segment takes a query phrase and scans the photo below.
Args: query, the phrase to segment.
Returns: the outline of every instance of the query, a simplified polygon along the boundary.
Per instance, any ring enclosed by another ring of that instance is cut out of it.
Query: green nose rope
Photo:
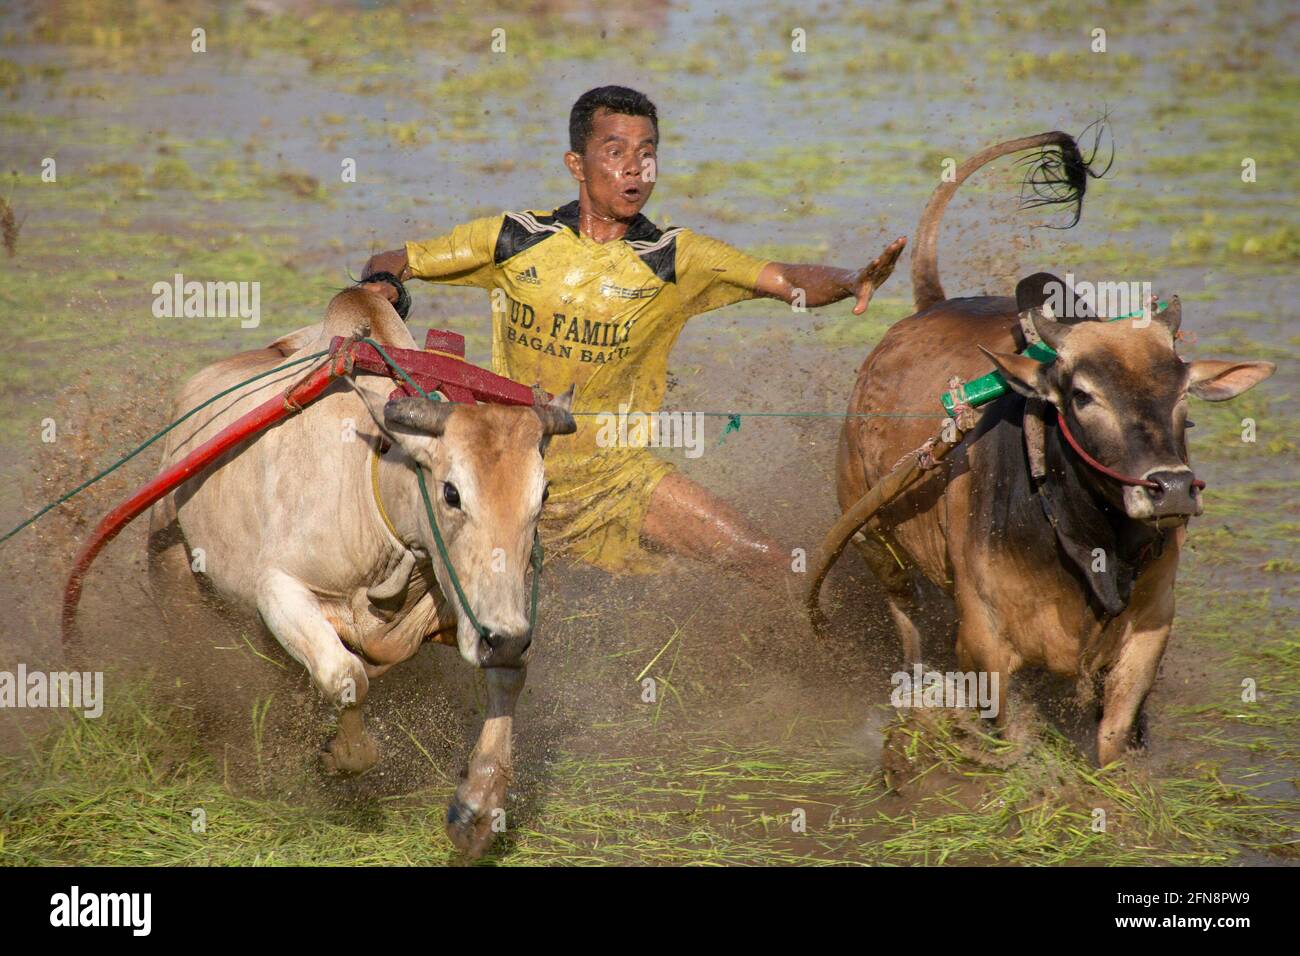
[[[422,469],[417,463],[415,470],[426,512],[440,557],[448,572],[455,594],[471,624],[479,635],[485,637],[490,632],[479,623],[468,602],[449,556],[446,546],[435,518],[433,509]],[[529,633],[534,629],[536,622],[540,581],[544,553],[539,534],[535,529],[530,561],[533,574],[529,618]]]
[[[422,467],[417,462],[414,466],[418,484],[437,550],[450,579],[455,594],[461,607],[478,635],[485,638],[491,632],[482,626],[472,611],[452,562],[435,516]],[[529,634],[535,629],[539,599],[540,580],[544,558],[544,552],[539,533],[535,529],[530,558],[530,565],[533,573],[529,614]],[[410,377],[386,352],[381,344],[371,338],[366,337],[359,340],[376,349],[385,362],[425,399],[431,401],[442,401],[437,393],[428,393],[416,383]]]

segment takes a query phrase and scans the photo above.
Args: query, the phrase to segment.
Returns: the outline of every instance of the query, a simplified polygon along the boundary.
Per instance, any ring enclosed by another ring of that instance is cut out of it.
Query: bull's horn
[[[564,435],[576,433],[577,428],[573,415],[567,410],[550,404],[539,406],[534,406],[534,410],[542,422],[544,435]]]
[[[575,387],[571,384],[568,390],[548,403],[542,404],[535,401],[533,408],[542,422],[544,436],[574,434],[577,429],[576,423],[571,413]],[[538,387],[534,386],[535,400],[538,392]]]
[[[372,602],[378,603],[390,600],[406,593],[409,586],[411,572],[415,565],[416,559],[414,552],[407,550],[403,555],[397,566],[389,576],[382,582],[371,587],[367,591],[367,595]]]
[[[1040,306],[1029,311],[1033,327],[1041,340],[1056,352],[1060,351],[1068,334],[1071,330],[1071,326],[1056,321],[1048,316],[1045,310]]]
[[[384,422],[391,427],[403,427],[439,437],[443,434],[448,416],[454,411],[455,406],[448,402],[435,402],[419,397],[407,397],[390,401],[384,406]]]
[[[1164,310],[1154,314],[1153,318],[1167,327],[1171,335],[1176,337],[1181,323],[1181,306],[1179,298],[1175,295],[1169,301],[1168,305]]]

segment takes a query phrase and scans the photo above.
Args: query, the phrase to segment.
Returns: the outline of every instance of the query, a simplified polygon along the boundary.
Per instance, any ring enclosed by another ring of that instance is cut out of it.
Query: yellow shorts
[[[643,549],[639,535],[656,485],[676,467],[643,448],[611,448],[566,455],[553,445],[545,466],[551,489],[539,530],[548,555],[565,555],[614,573],[649,573],[659,568],[664,559]]]

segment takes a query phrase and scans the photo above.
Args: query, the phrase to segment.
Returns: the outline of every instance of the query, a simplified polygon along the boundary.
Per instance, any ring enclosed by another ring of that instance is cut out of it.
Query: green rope
[[[391,368],[395,371],[413,388],[424,398],[431,401],[441,401],[441,397],[435,392],[431,394],[427,392],[414,381],[404,369],[391,358],[380,343],[369,337],[363,337],[359,341],[371,345]]]
[[[865,412],[859,413],[841,412],[799,411],[756,411],[739,413],[727,411],[694,411],[678,409],[668,410],[660,409],[652,411],[640,411],[626,412],[622,414],[641,414],[649,417],[668,414],[698,415],[706,417],[719,417],[728,419],[727,432],[734,431],[740,428],[738,424],[733,425],[732,421],[747,417],[816,418],[821,419],[869,418],[925,419],[933,420],[943,417],[935,412]],[[577,410],[570,412],[574,417],[589,416],[608,416],[617,418],[621,413],[609,411],[586,411]]]
[[[422,467],[417,461],[415,467],[416,477],[439,554],[444,566],[447,570],[456,596],[459,602],[475,631],[482,635],[484,630],[472,611],[450,559],[448,551],[435,518]]]
[[[160,431],[156,433],[135,449],[101,472],[47,505],[0,538],[1,544],[57,506],[69,500],[81,491],[115,471],[185,421],[200,411],[226,395],[250,383],[284,370],[328,354],[328,350],[323,350],[295,360],[254,376],[223,390],[189,411]]]
[[[741,415],[738,413],[727,413],[728,421],[717,443],[720,447],[728,434],[734,431],[738,431],[741,426]]]
[[[422,469],[417,463],[415,470],[418,484],[439,555],[446,569],[458,601],[476,632],[481,636],[489,632],[480,623],[471,608],[450,558],[449,553],[437,523]],[[540,580],[544,558],[544,553],[539,534],[535,531],[533,546],[531,550],[530,559],[533,575],[529,617],[529,628],[530,634],[535,627],[537,615]]]
[[[254,376],[229,387],[196,406],[110,466],[45,506],[1,537],[0,545],[53,509],[118,469],[188,419],[225,396],[253,382],[328,354],[328,350],[321,350]],[[743,413],[743,417],[799,417],[822,418],[871,417],[909,418],[933,418],[933,413],[841,413],[806,411],[778,412],[760,411]],[[393,360],[381,344],[372,338],[365,337],[358,340],[373,347],[393,371],[423,398],[432,401],[443,401],[437,392],[430,393],[417,384],[403,368]],[[738,429],[742,414],[730,412],[703,411],[690,413],[711,417],[727,417],[728,423],[723,435]],[[614,412],[576,411],[574,416],[610,415]]]

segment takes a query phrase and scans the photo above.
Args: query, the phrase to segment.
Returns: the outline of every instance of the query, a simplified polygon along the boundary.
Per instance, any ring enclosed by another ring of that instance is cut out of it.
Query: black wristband
[[[404,285],[397,276],[389,272],[375,272],[361,279],[358,284],[376,282],[386,282],[393,286],[398,292],[398,300],[392,305],[399,316],[405,321],[409,314],[411,299]]]

